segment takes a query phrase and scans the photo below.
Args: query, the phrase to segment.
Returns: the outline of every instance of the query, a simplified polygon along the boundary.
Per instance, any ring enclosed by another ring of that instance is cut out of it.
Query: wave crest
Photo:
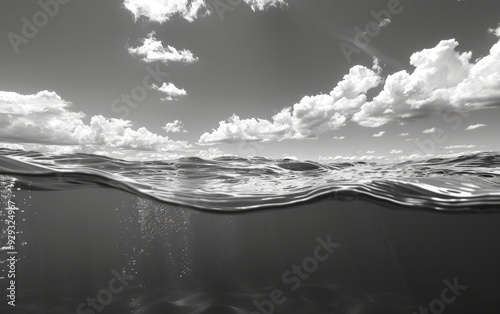
[[[360,199],[382,202],[406,207],[453,211],[461,211],[495,209],[500,207],[500,155],[492,152],[461,156],[447,159],[433,159],[422,161],[410,161],[396,164],[355,162],[351,163],[320,163],[309,161],[297,161],[288,159],[274,160],[263,158],[220,158],[212,160],[197,158],[183,158],[171,161],[134,162],[87,154],[55,155],[0,149],[0,174],[14,176],[18,186],[33,190],[58,190],[94,186],[104,186],[118,189],[163,202],[187,206],[205,210],[228,211],[241,211],[289,205],[320,199],[329,198],[346,201]]]

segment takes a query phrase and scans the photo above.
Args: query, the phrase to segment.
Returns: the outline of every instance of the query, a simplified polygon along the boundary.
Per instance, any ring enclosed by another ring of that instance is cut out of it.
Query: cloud
[[[338,136],[340,137],[335,136],[334,138],[333,136],[333,139],[338,140],[343,140],[347,137],[343,136]]]
[[[196,157],[199,157],[205,159],[212,159],[224,156],[233,156],[231,155],[223,152],[218,148],[211,147],[207,150],[200,150],[196,155]]]
[[[243,1],[250,5],[253,11],[259,10],[263,11],[270,7],[282,7],[287,5],[285,0],[245,0]]]
[[[382,137],[385,133],[385,131],[379,131],[381,132],[372,135],[372,137]]]
[[[289,124],[274,121],[274,123],[263,119],[240,119],[239,116],[234,115],[226,121],[221,121],[218,128],[211,133],[206,132],[200,137],[199,144],[208,144],[220,142],[223,143],[233,143],[247,141],[267,141],[275,139],[278,140],[281,138],[290,137],[290,130],[291,128]],[[292,120],[289,116],[289,111],[283,111],[284,120]]]
[[[174,16],[178,16],[192,22],[197,18],[203,16],[210,15],[212,11],[210,4],[214,4],[213,0],[205,1],[207,0],[125,0],[124,3],[125,8],[131,12],[136,20],[141,17],[143,17],[152,22],[163,23],[169,20]],[[282,7],[286,6],[286,0],[242,0],[251,7],[253,11],[261,10],[265,10],[270,7]],[[224,4],[228,5],[232,8],[242,2],[229,2],[223,1]]]
[[[400,154],[404,152],[402,150],[398,150],[395,149],[391,150],[390,154]]]
[[[88,124],[83,121],[85,115],[81,112],[70,111],[72,104],[64,100],[54,92],[43,91],[30,95],[23,95],[13,92],[0,91],[0,137],[11,142],[68,145],[91,145],[146,150],[168,151],[190,147],[189,143],[182,141],[174,141],[165,136],[161,136],[151,132],[143,127],[133,130],[131,122],[127,120],[108,118],[98,115],[91,117]]]
[[[496,27],[498,28],[490,28],[488,31],[488,32],[497,36],[498,37],[500,37],[500,24]]]
[[[171,133],[187,133],[187,131],[185,130],[182,122],[178,120],[173,121],[175,122],[167,123],[162,129],[166,131],[164,132]]]
[[[353,115],[352,120],[363,126],[372,127],[377,127],[394,121],[411,120],[428,117],[433,113],[471,111],[490,107],[500,100],[500,41],[493,45],[488,55],[478,60],[474,63],[470,61],[472,52],[459,53],[455,51],[459,43],[453,39],[441,41],[436,47],[415,53],[410,57],[410,62],[415,68],[411,74],[405,71],[400,71],[386,78],[383,90],[371,101],[363,104],[360,111]]]
[[[422,133],[427,134],[435,133],[437,130],[434,126],[433,128],[423,130]]]
[[[424,154],[420,153],[420,152],[408,155],[399,155],[399,153],[395,153],[399,156],[393,156],[389,157],[385,156],[367,155],[356,155],[344,156],[338,155],[333,157],[331,156],[320,156],[318,161],[327,162],[350,161],[390,160],[398,160],[402,161],[413,160],[423,160],[431,158],[452,158],[462,156],[465,154],[476,154],[482,151],[463,151],[463,152],[440,154],[435,155],[431,154]],[[398,150],[394,150],[392,151],[398,152]]]
[[[409,155],[397,156],[396,160],[397,159],[402,161],[413,160],[423,160],[431,158],[452,158],[462,156],[464,156],[464,154],[475,154],[483,152],[481,151],[465,151],[461,152],[444,154],[427,154],[417,153]]]
[[[477,129],[482,127],[486,127],[488,125],[484,124],[478,124],[474,125],[471,125],[469,126],[464,130],[468,131]]]
[[[372,27],[372,31],[378,31],[383,28],[387,27],[391,22],[391,20],[386,18],[382,20],[381,20],[379,24],[375,25]],[[367,33],[368,32],[364,32],[363,35],[366,35]]]
[[[183,96],[187,95],[187,93],[184,89],[180,89],[176,87],[173,83],[166,83],[164,82],[160,87],[154,84],[152,86],[153,89],[157,90],[166,94],[167,96],[163,98],[160,99],[163,101],[169,101],[176,100],[178,96]]]
[[[400,136],[405,137],[409,136],[411,134],[407,133],[401,133]]]
[[[322,94],[314,96],[306,96],[292,107],[285,108],[270,120],[262,119],[241,119],[236,115],[220,123],[218,128],[203,134],[199,139],[199,144],[218,143],[230,143],[249,140],[260,141],[313,138],[320,134],[341,128],[348,122],[352,121],[364,127],[378,127],[393,122],[404,124],[409,121],[426,118],[434,114],[473,111],[500,105],[500,40],[492,46],[488,55],[471,63],[472,52],[460,53],[456,51],[458,43],[455,39],[442,41],[433,48],[427,49],[414,53],[410,58],[410,63],[414,68],[413,72],[400,71],[388,76],[385,80],[376,72],[360,65],[354,66],[329,94]],[[369,101],[366,94],[370,90],[382,84],[381,91]],[[491,32],[500,37],[500,27]],[[374,60],[374,69],[378,71],[376,60]]]
[[[125,0],[124,3],[125,8],[129,10],[134,16],[136,21],[139,17],[144,17],[153,22],[163,23],[169,20],[176,15],[181,17],[191,22],[198,17],[210,14],[209,8],[205,2],[205,0]]]
[[[372,69],[377,75],[379,75],[381,74],[383,69],[382,68],[380,64],[380,60],[376,57],[374,56],[372,59],[373,62]]]
[[[429,115],[450,103],[452,95],[451,89],[467,78],[467,72],[470,67],[469,63],[470,53],[459,54],[454,51],[458,44],[454,39],[441,42],[434,48],[421,51],[413,54],[410,59],[410,64],[416,68],[411,74],[405,71],[398,72],[387,77],[382,91],[371,101],[363,104],[360,111],[353,116],[353,120],[363,126],[372,127],[377,127],[393,121],[408,119],[413,119]]]
[[[447,146],[443,148],[449,150],[458,149],[469,149],[476,148],[479,146],[475,145],[450,145],[452,146]]]
[[[93,154],[97,155],[106,156],[113,158],[118,158],[123,160],[134,161],[153,161],[166,160],[164,161],[176,160],[180,158],[186,157],[186,155],[173,152],[167,152],[147,151],[121,150],[116,150],[104,149],[102,150],[96,150]]]
[[[380,77],[373,71],[361,66],[355,66],[329,94],[321,94],[314,96],[306,96],[292,107],[285,108],[280,112],[273,116],[271,121],[263,119],[242,119],[238,116],[234,115],[226,121],[221,121],[218,128],[201,136],[199,142],[201,144],[220,143],[232,143],[242,141],[261,141],[314,138],[318,135],[344,126],[347,120],[347,115],[357,111],[362,104],[366,102],[366,92],[379,84]]]
[[[161,41],[157,40],[154,36],[155,36],[155,31],[149,33],[147,38],[142,39],[142,45],[137,47],[129,47],[128,51],[131,55],[142,57],[142,60],[149,63],[159,61],[165,64],[172,62],[192,63],[198,61],[198,58],[194,56],[192,52],[188,50],[178,50],[171,46],[164,47]]]

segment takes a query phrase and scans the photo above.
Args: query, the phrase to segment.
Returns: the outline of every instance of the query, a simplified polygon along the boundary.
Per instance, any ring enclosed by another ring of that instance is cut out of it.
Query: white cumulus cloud
[[[470,61],[472,54],[471,52],[460,53],[456,51],[458,43],[455,39],[441,41],[436,47],[415,53],[410,57],[410,64],[416,68],[412,73],[401,71],[391,75],[386,79],[383,90],[371,101],[364,104],[359,112],[353,116],[353,120],[364,126],[377,127],[393,121],[423,118],[435,113],[447,111],[470,111],[489,107],[500,100],[500,42],[496,43],[490,50],[490,54],[478,60],[474,63]]]
[[[372,137],[382,137],[385,133],[385,131],[381,131],[377,133],[372,135]]]
[[[0,91],[0,137],[11,142],[68,145],[92,145],[133,149],[166,151],[189,148],[189,143],[182,141],[174,141],[165,136],[161,136],[151,132],[143,127],[136,129],[132,128],[131,122],[127,120],[108,118],[98,115],[91,117],[88,124],[83,121],[85,115],[81,112],[77,112],[70,110],[72,104],[64,100],[54,92],[44,91],[29,95],[23,95],[13,92]]]
[[[149,63],[158,61],[162,62],[166,64],[170,62],[174,62],[191,63],[198,61],[198,58],[194,56],[192,52],[188,50],[179,50],[169,45],[166,47],[163,46],[162,42],[155,38],[155,31],[149,33],[147,38],[142,39],[142,45],[137,47],[129,47],[128,51],[131,55],[142,57],[142,60]]]
[[[272,121],[261,119],[242,119],[238,116],[234,115],[226,121],[221,121],[218,128],[210,132],[204,133],[199,139],[200,144],[206,144],[219,142],[228,143],[243,141],[260,141],[313,138],[320,134],[343,127],[347,120],[347,115],[357,111],[366,100],[366,92],[379,84],[380,77],[373,71],[363,66],[354,66],[329,94],[321,94],[314,96],[306,96],[292,107],[285,108],[280,112],[272,117]]]
[[[410,63],[414,68],[413,72],[400,71],[388,76],[385,80],[376,72],[362,66],[354,66],[329,94],[322,94],[314,96],[306,96],[292,107],[285,108],[270,120],[262,119],[242,119],[235,114],[226,121],[220,122],[218,128],[203,134],[198,143],[203,144],[220,142],[225,143],[251,140],[256,141],[313,138],[320,134],[341,128],[350,120],[364,127],[378,127],[393,122],[403,124],[408,121],[426,118],[434,114],[441,114],[445,112],[464,112],[499,106],[500,102],[500,41],[493,45],[488,55],[473,62],[471,60],[472,52],[457,52],[458,42],[453,39],[441,41],[434,47],[414,53],[410,59]],[[368,91],[383,83],[382,90],[369,101],[366,95]],[[490,32],[500,37],[500,27]],[[374,69],[378,70],[374,60]]]
[[[490,33],[494,34],[498,37],[500,37],[500,23],[497,28],[492,28],[488,30]]]
[[[166,94],[167,95],[163,98],[160,99],[164,101],[169,101],[176,100],[178,96],[183,96],[187,95],[187,92],[183,89],[178,88],[172,83],[166,83],[164,82],[161,87],[154,84],[153,83],[152,88]]]
[[[173,16],[177,15],[191,22],[199,16],[210,14],[210,11],[208,6],[204,0],[125,0],[124,3],[125,8],[131,12],[136,20],[141,16],[146,18],[151,21],[161,23],[170,20]]]
[[[205,159],[212,159],[225,156],[231,156],[233,155],[222,152],[219,148],[211,147],[207,150],[201,150],[197,152],[196,157],[199,157]]]
[[[256,11],[257,10],[264,10],[270,7],[279,7],[286,6],[286,1],[284,0],[244,0],[245,2],[251,6],[252,10]]]
[[[162,128],[168,133],[187,133],[187,132],[184,128],[182,121],[176,120],[173,121],[175,122],[168,123]]]

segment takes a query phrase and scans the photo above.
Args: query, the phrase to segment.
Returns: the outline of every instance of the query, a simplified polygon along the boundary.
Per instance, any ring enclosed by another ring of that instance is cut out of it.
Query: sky
[[[500,134],[500,38],[500,2],[489,0],[194,0],[47,0],[33,1],[5,0],[0,3],[0,28],[3,34],[0,45],[0,147],[55,153],[91,153],[126,159],[172,159],[191,156],[211,158],[227,155],[330,161],[339,160],[401,160],[500,150],[493,134]]]

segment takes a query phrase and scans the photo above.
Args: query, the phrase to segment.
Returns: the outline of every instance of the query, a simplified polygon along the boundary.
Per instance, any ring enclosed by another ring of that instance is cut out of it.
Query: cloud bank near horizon
[[[22,95],[15,92],[0,91],[0,137],[13,142],[26,143],[33,143],[51,145],[85,145],[156,151],[162,151],[166,152],[190,148],[192,146],[184,141],[175,141],[166,136],[157,135],[143,127],[134,129],[130,120],[109,118],[99,115],[91,117],[89,124],[83,121],[85,114],[71,110],[72,104],[64,100],[54,92],[44,91],[29,95]]]
[[[456,50],[459,44],[455,39],[444,40],[434,47],[414,53],[410,58],[410,64],[415,68],[413,72],[400,71],[388,76],[385,80],[376,72],[358,64],[351,69],[329,94],[321,94],[314,96],[306,96],[291,107],[284,108],[269,120],[251,118],[243,119],[234,113],[227,121],[221,121],[218,127],[210,132],[205,132],[199,139],[199,144],[206,145],[218,143],[232,143],[248,141],[278,141],[286,139],[295,139],[314,138],[321,134],[333,131],[341,128],[351,121],[365,127],[375,128],[394,122],[406,122],[425,118],[437,113],[450,112],[465,112],[488,108],[500,101],[500,27],[488,31],[499,38],[497,42],[492,46],[488,55],[471,63],[472,52],[461,53]],[[378,95],[369,100],[366,95],[368,91],[379,86],[383,87]]]

